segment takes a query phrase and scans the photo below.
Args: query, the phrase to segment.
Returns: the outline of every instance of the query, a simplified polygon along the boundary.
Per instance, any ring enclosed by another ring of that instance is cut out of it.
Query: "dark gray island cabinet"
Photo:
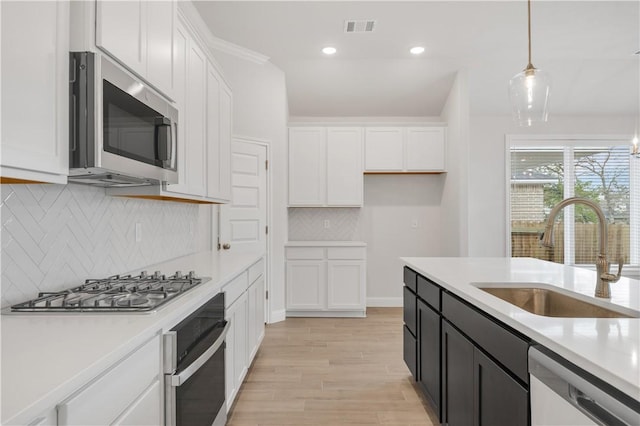
[[[433,405],[441,423],[448,426],[527,426],[529,422],[529,381],[527,367],[527,353],[530,342],[526,337],[478,309],[409,268],[404,267],[404,359],[412,375]]]

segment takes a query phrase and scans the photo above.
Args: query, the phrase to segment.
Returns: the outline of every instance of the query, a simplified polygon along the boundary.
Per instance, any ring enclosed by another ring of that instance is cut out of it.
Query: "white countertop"
[[[612,299],[594,299],[596,273],[582,268],[571,267],[529,258],[408,258],[400,258],[409,267],[527,336],[557,353],[576,365],[594,374],[635,399],[640,401],[640,318],[559,318],[541,316],[532,314],[476,288],[472,283],[531,283],[546,284],[580,294],[582,298],[588,298],[590,302],[606,306],[609,302],[623,308],[640,311],[640,281],[622,277],[619,282],[611,284]]]
[[[260,258],[262,253],[237,254],[233,253],[203,252],[140,268],[150,271],[159,270],[165,273],[194,270],[201,276],[211,277],[211,280],[196,287],[152,313],[125,314],[113,313],[6,314],[1,316],[1,370],[2,376],[1,409],[1,424],[26,424],[42,412],[52,408],[73,392],[90,381],[102,371],[122,358],[159,332],[168,330],[210,298],[219,292],[221,287]]]
[[[361,241],[321,241],[316,240],[312,241],[289,241],[284,245],[290,247],[366,247],[366,243]]]

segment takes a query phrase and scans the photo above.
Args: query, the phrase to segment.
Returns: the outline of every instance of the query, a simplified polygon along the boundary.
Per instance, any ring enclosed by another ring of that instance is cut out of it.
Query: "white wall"
[[[283,320],[285,312],[285,302],[284,293],[285,271],[284,244],[287,239],[287,123],[288,113],[284,73],[271,63],[258,64],[254,62],[224,53],[215,51],[215,56],[222,68],[226,80],[230,83],[233,93],[233,131],[234,135],[259,139],[269,143],[270,163],[271,208],[269,212],[270,224],[269,241],[270,247],[269,276],[270,296],[270,321]]]
[[[469,152],[469,189],[468,193],[469,211],[469,255],[474,256],[505,256],[507,232],[506,215],[506,190],[505,137],[508,133],[512,135],[533,134],[564,135],[628,135],[634,133],[635,117],[579,116],[555,116],[551,113],[549,123],[523,128],[514,124],[510,116],[471,116]]]
[[[447,148],[447,172],[445,180],[441,206],[442,212],[441,230],[442,234],[440,256],[468,256],[468,232],[469,232],[467,191],[468,187],[469,131],[469,108],[467,72],[459,71],[441,114],[442,120],[448,123]]]

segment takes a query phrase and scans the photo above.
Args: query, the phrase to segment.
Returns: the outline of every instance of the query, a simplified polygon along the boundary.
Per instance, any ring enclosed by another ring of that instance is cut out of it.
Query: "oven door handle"
[[[178,387],[184,383],[217,352],[224,342],[227,333],[231,323],[228,320],[221,334],[211,346],[199,357],[179,374],[175,374],[170,377],[171,386]]]

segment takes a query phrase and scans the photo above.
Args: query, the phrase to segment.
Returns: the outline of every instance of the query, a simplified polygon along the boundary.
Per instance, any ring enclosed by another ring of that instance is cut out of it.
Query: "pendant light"
[[[509,83],[509,95],[512,106],[513,118],[522,126],[530,126],[535,122],[546,122],[548,117],[548,102],[550,90],[550,78],[548,73],[534,67],[531,61],[531,0],[527,0],[528,12],[528,63],[525,69],[513,77]]]

